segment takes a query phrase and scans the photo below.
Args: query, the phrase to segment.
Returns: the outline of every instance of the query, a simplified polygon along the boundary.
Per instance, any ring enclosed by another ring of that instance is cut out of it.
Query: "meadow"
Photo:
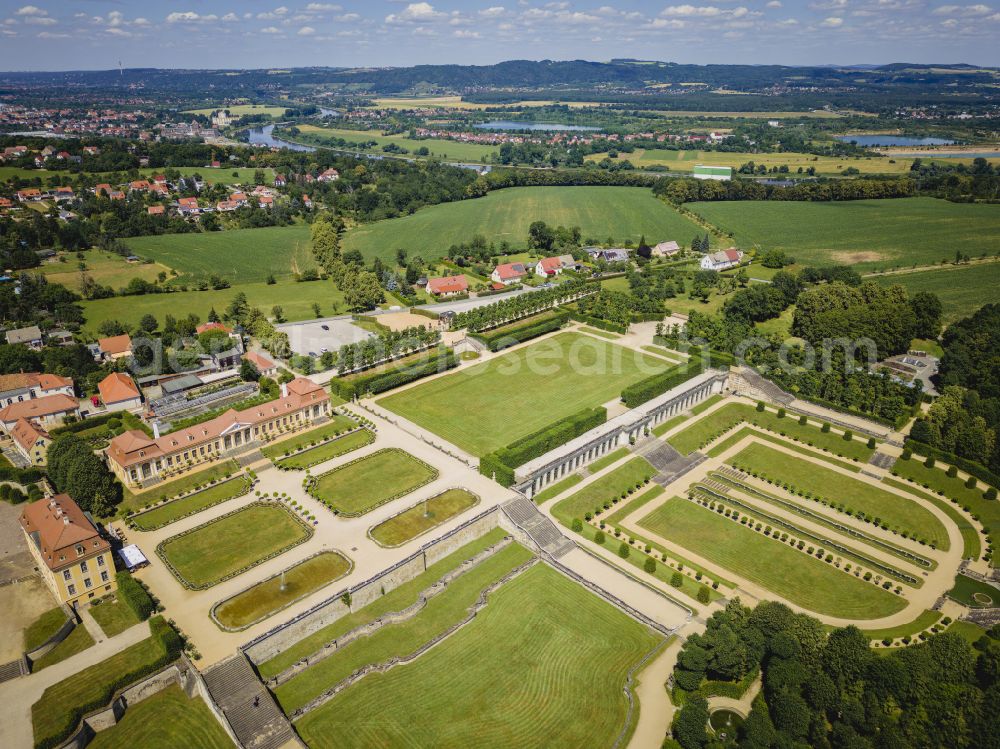
[[[363,131],[322,127],[311,125],[298,125],[300,132],[311,136],[343,139],[352,143],[362,143],[375,141],[378,145],[374,153],[381,153],[381,147],[387,145],[395,145],[410,151],[411,157],[418,148],[425,147],[429,150],[430,156],[453,160],[477,162],[488,160],[499,152],[497,147],[483,144],[460,142],[443,139],[414,139],[405,134],[383,135],[380,130]],[[303,142],[313,142],[310,138]]]
[[[793,603],[816,613],[852,619],[873,619],[887,616],[904,608],[905,600],[874,585],[835,568],[830,564],[762,535],[689,500],[676,497],[669,500],[640,521],[640,525],[665,540],[673,542],[738,575],[769,590]]]
[[[943,306],[943,322],[946,324],[970,315],[982,305],[1000,301],[1000,263],[991,262],[972,265],[944,266],[938,269],[885,275],[873,279],[884,285],[898,284],[904,286],[910,295],[921,292],[931,292],[939,297]]]
[[[228,110],[231,116],[235,117],[239,117],[247,115],[264,114],[274,117],[282,117],[287,107],[276,106],[272,106],[261,104],[240,104],[238,105],[222,105],[212,108],[206,108],[185,110],[184,113],[196,114],[206,116],[210,116],[215,112],[221,110]]]
[[[227,165],[219,168],[205,167],[169,167],[184,177],[197,175],[203,181],[209,184],[221,183],[226,184],[255,186],[255,174],[259,171],[264,173],[265,184],[269,185],[273,183],[275,171],[271,168],[241,167],[232,167]],[[142,175],[147,177],[156,174],[162,174],[166,168],[154,168],[146,167],[139,170]]]
[[[437,378],[378,400],[380,405],[427,428],[464,450],[480,456],[545,427],[586,407],[594,407],[618,398],[623,387],[669,367],[668,362],[592,337],[575,333],[561,333],[475,366]]]
[[[845,168],[852,167],[864,174],[901,174],[909,171],[912,159],[892,159],[885,157],[870,157],[858,158],[819,156],[813,154],[792,152],[774,153],[732,152],[687,150],[649,149],[639,148],[632,153],[618,152],[619,161],[629,160],[636,168],[647,168],[655,166],[665,167],[673,172],[691,172],[695,164],[730,166],[735,170],[745,163],[753,161],[755,165],[765,164],[766,168],[787,166],[790,173],[795,174],[800,166],[804,171],[813,166],[819,175],[839,175]],[[586,156],[587,161],[600,161],[607,157],[607,152]]]
[[[288,227],[275,227],[139,237],[123,240],[135,254],[150,258],[184,274],[206,279],[214,274],[224,277],[234,284],[261,282],[271,275],[277,278],[288,278],[304,271],[317,268],[310,249],[310,228],[305,224]]]
[[[632,726],[625,726],[627,703],[623,688],[628,670],[657,645],[657,637],[637,622],[542,563],[510,581],[491,595],[489,605],[470,623],[411,664],[367,677],[295,723],[303,738],[312,747],[431,745],[438,747],[503,746],[560,748],[586,746],[611,746],[622,732],[627,736]]]
[[[956,250],[975,257],[1000,253],[1000,206],[953,203],[932,198],[918,198],[825,202],[747,201],[690,203],[690,209],[724,231],[733,233],[737,244],[746,248],[757,246],[786,250],[801,265],[850,264],[860,271],[931,264],[954,259]]]
[[[701,228],[655,197],[649,189],[628,187],[521,187],[494,191],[481,198],[426,207],[411,215],[360,226],[348,231],[344,238],[343,250],[358,249],[369,260],[377,256],[393,262],[396,248],[405,248],[410,254],[433,258],[445,255],[450,245],[467,242],[476,234],[483,234],[488,241],[498,242],[506,239],[515,248],[526,248],[529,224],[539,219],[553,226],[579,226],[584,238],[637,242],[643,234],[650,243],[672,239],[684,246],[689,245],[693,237],[705,233]]]
[[[160,272],[169,273],[170,267],[159,263],[129,263],[120,255],[95,248],[84,252],[82,260],[76,257],[76,253],[62,253],[59,258],[65,258],[65,262],[45,263],[36,270],[45,275],[49,282],[61,284],[74,291],[80,292],[80,275],[79,263],[84,263],[86,267],[85,272],[97,283],[117,289],[126,286],[134,277],[154,283]]]

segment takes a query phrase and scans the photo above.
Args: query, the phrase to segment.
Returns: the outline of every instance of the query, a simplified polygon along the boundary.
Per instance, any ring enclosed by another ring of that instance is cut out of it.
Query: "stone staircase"
[[[707,458],[700,453],[695,452],[685,457],[667,443],[657,438],[650,436],[639,441],[634,449],[634,453],[641,456],[649,462],[657,471],[654,481],[662,486],[666,486]]]
[[[208,669],[203,675],[206,684],[213,699],[225,716],[243,749],[278,749],[288,744],[302,745],[284,714],[280,711],[270,693],[265,689],[245,656],[240,653],[235,656]]]
[[[562,533],[551,520],[540,512],[531,500],[520,497],[501,505],[501,509],[514,525],[523,530],[542,551],[553,558],[558,559],[576,547],[575,543],[566,537]]]
[[[752,398],[759,398],[786,405],[795,400],[794,396],[786,392],[775,384],[748,367],[741,368],[737,377],[731,378],[731,382],[736,390],[742,394]]]
[[[870,464],[888,471],[892,469],[896,461],[894,456],[879,452],[874,452],[868,462]]]
[[[28,673],[26,669],[25,659],[22,657],[4,664],[0,664],[0,683],[2,683],[17,678]]]

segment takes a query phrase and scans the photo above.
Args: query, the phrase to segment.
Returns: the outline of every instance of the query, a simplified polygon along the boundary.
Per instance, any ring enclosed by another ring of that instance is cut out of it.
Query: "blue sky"
[[[721,0],[627,1],[462,0],[298,2],[287,0],[168,0],[161,2],[126,0],[35,0],[36,5],[0,0],[0,70],[108,69],[121,61],[126,67],[241,68],[252,67],[406,65],[425,63],[486,64],[513,58],[606,60],[617,56],[691,63],[861,64],[892,62],[963,62],[988,65],[1000,64],[1000,6],[913,0]]]

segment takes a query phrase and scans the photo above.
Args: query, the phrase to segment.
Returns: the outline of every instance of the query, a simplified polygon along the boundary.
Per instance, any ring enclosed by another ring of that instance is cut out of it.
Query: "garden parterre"
[[[310,480],[308,491],[311,495],[337,513],[350,517],[360,515],[396,498],[404,495],[438,478],[439,472],[433,467],[398,448],[385,448],[339,466]]]

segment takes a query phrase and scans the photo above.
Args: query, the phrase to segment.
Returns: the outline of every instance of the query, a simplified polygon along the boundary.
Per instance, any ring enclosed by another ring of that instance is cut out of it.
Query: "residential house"
[[[126,196],[124,192],[120,190],[112,190],[108,195],[108,199],[115,201],[125,200]]]
[[[37,422],[44,426],[57,426],[62,424],[68,416],[79,417],[79,404],[76,398],[60,393],[12,403],[0,410],[0,428],[9,433],[20,419],[24,419]]]
[[[106,183],[99,183],[94,188],[94,192],[96,196],[100,197],[103,191],[105,196],[110,196],[113,190],[110,184]]]
[[[75,607],[97,597],[102,597],[116,589],[115,567],[110,543],[101,536],[91,517],[66,493],[34,501],[25,507],[20,517],[20,522],[29,549],[45,581],[59,602]]]
[[[74,337],[72,332],[59,329],[61,330],[51,330],[46,333],[46,337],[49,343],[54,343],[60,346],[68,346],[74,344]]]
[[[179,212],[184,215],[188,214],[197,215],[200,211],[197,198],[191,197],[183,197],[178,199],[177,203]]]
[[[246,451],[281,434],[303,428],[331,412],[329,397],[323,387],[306,378],[299,377],[282,386],[282,395],[279,399],[237,412],[233,408],[209,421],[163,436],[149,437],[140,430],[130,430],[112,439],[107,452],[109,466],[119,479],[128,486],[137,486],[153,478],[197,464],[218,459],[233,453]]]
[[[229,198],[230,202],[234,203],[238,206],[242,206],[248,204],[248,198],[244,192],[233,192]]]
[[[98,346],[101,356],[105,360],[115,360],[131,356],[131,340],[128,334],[121,335],[98,339]]]
[[[166,176],[162,174],[153,174],[152,179],[153,183],[166,186],[168,183]]]
[[[273,207],[274,203],[274,197],[267,195],[263,195],[259,197],[259,206],[262,208],[269,208]]]
[[[453,275],[449,276],[429,279],[426,284],[427,291],[437,296],[448,297],[468,292],[468,279],[463,275]]]
[[[75,197],[74,189],[70,186],[62,186],[60,187],[56,187],[52,192],[53,198],[57,201],[73,200]]]
[[[142,407],[142,398],[139,390],[132,378],[126,374],[118,372],[113,372],[98,383],[98,389],[102,403],[108,411],[132,410]]]
[[[38,350],[42,348],[43,344],[42,334],[37,324],[23,328],[13,329],[6,332],[6,339],[8,344],[23,344],[33,349]]]
[[[150,190],[150,183],[146,180],[137,180],[130,182],[129,187],[129,192],[144,192]]]
[[[287,185],[287,180],[285,176],[281,174],[276,174],[273,183],[275,187],[283,187]]]
[[[10,433],[15,446],[18,451],[27,461],[31,465],[41,465],[46,462],[47,450],[51,443],[51,436],[39,425],[22,417],[16,423]]]
[[[679,245],[676,241],[664,241],[666,242],[661,242],[651,248],[653,257],[671,257],[681,252],[681,249]]]
[[[566,268],[565,258],[568,257],[571,265],[573,260],[571,256],[553,256],[541,259],[535,264],[535,275],[544,278],[550,278],[558,275]]]
[[[165,215],[166,210],[164,205],[153,205],[147,207],[147,211],[148,215]]]
[[[744,255],[742,251],[735,248],[731,248],[726,250],[707,254],[703,256],[700,262],[700,267],[705,270],[714,270],[719,271],[734,267],[739,265]]]
[[[216,208],[216,212],[231,212],[236,211],[239,206],[240,205],[230,200],[225,200],[217,203]]]
[[[335,181],[339,179],[339,173],[337,169],[329,168],[322,172],[317,178],[318,181],[323,182],[330,182]]]
[[[516,263],[507,263],[499,265],[494,269],[491,275],[491,279],[496,283],[506,286],[521,282],[527,276],[528,272],[523,263],[518,262]]]
[[[278,367],[271,359],[257,352],[251,351],[243,354],[243,359],[254,364],[261,376],[273,378],[278,374]]]
[[[16,196],[19,202],[36,202],[42,200],[42,194],[38,188],[24,188],[16,192]]]
[[[603,260],[608,263],[625,262],[629,261],[629,252],[627,249],[619,248],[606,249],[596,248],[589,248],[587,251],[593,260]]]
[[[304,207],[308,209],[311,209],[313,205],[311,198],[307,194],[303,194],[302,199]]]
[[[73,379],[47,373],[14,373],[0,376],[0,407],[7,406],[13,403],[51,395],[61,394],[72,397],[74,393],[74,384]]]

